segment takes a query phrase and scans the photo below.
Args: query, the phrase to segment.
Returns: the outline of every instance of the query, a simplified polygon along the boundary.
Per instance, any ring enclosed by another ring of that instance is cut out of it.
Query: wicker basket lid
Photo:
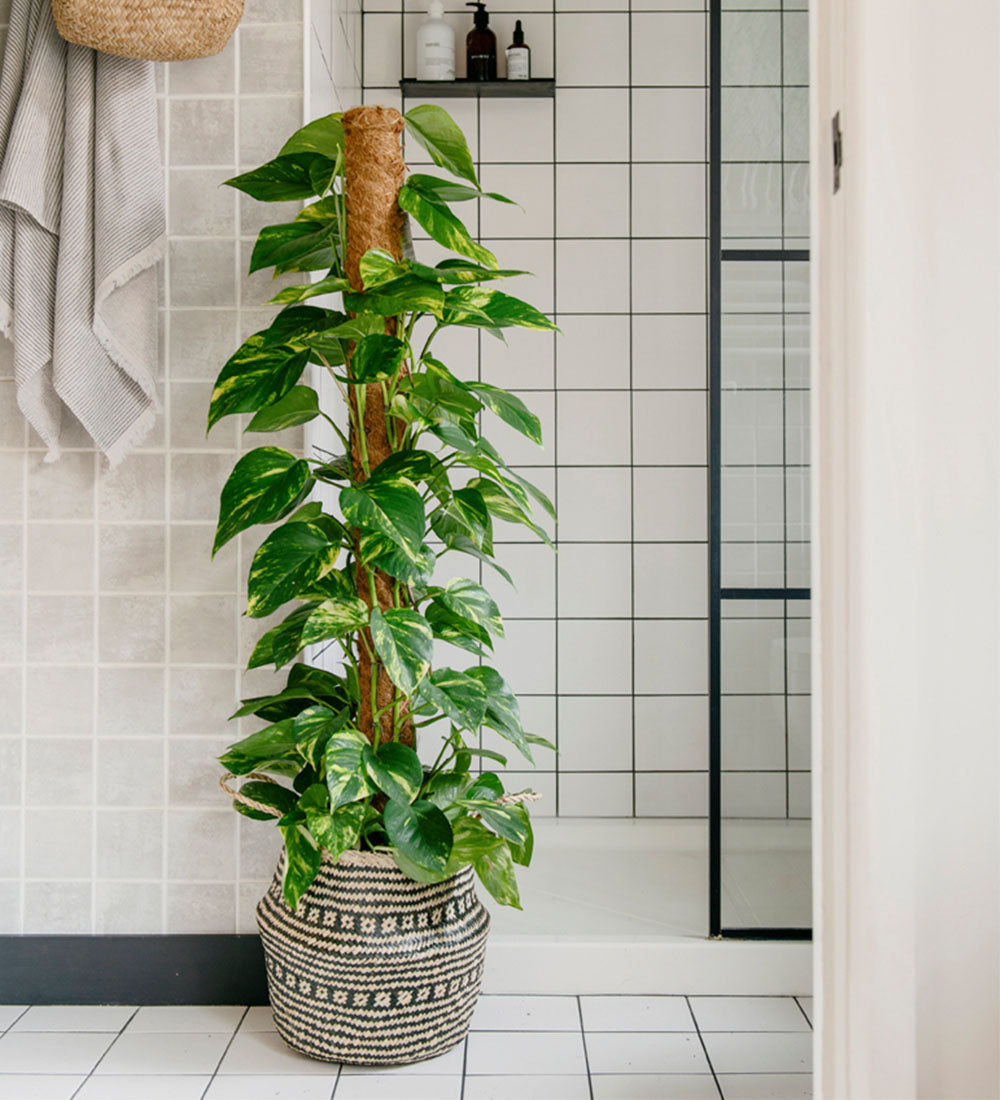
[[[175,61],[206,57],[220,52],[234,32],[243,14],[243,0],[52,0],[52,10],[58,32],[67,41],[106,53],[129,58],[157,61]]]

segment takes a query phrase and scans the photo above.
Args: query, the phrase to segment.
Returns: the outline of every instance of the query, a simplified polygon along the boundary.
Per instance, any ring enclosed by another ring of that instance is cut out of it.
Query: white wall
[[[1000,1094],[1000,817],[998,811],[1000,481],[1000,423],[997,312],[1000,289],[1000,10],[992,0],[943,5],[905,0],[827,0],[814,29],[818,274],[817,409],[819,636],[820,883],[821,1095],[833,1098],[994,1097]],[[830,190],[830,115],[840,108],[844,132],[844,188],[835,199]]]

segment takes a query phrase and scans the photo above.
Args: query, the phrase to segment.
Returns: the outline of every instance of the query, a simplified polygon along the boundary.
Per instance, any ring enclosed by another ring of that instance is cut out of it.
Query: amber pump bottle
[[[489,28],[489,16],[483,0],[467,0],[467,6],[475,6],[474,19],[474,28],[468,33],[466,41],[467,49],[467,78],[471,80],[497,80],[497,48],[495,34]]]

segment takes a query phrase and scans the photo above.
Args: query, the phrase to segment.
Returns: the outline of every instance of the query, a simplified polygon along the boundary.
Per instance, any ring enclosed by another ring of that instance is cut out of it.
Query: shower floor
[[[681,988],[705,993],[790,994],[811,989],[811,945],[803,942],[708,940],[708,824],[700,819],[537,819],[535,852],[531,868],[519,869],[523,912],[490,904],[493,921],[485,986],[489,992],[583,993],[650,992]],[[729,821],[724,824],[723,903],[725,925],[735,927],[809,926],[809,823],[805,821]]]

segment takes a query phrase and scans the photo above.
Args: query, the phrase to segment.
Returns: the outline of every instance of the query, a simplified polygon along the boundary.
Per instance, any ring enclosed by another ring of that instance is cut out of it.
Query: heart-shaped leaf
[[[418,222],[431,238],[445,247],[493,268],[498,266],[494,254],[474,240],[461,220],[446,207],[431,202],[418,192],[410,189],[404,184],[398,194],[398,205]],[[445,306],[449,296],[442,296]]]
[[[325,754],[326,778],[330,799],[331,809],[357,801],[375,791],[362,766],[362,752],[368,745],[367,739],[357,730],[346,730],[334,734],[327,743]]]
[[[411,696],[429,670],[433,651],[433,633],[427,621],[417,612],[407,609],[390,609],[383,612],[376,606],[371,613],[370,626],[376,651],[391,681],[407,696]]]
[[[279,826],[284,838],[286,855],[282,887],[284,900],[293,911],[297,910],[298,901],[313,883],[322,861],[322,851],[303,824],[295,823],[284,826]]]
[[[452,723],[460,729],[475,731],[483,721],[487,703],[487,694],[484,685],[478,680],[454,669],[443,668],[436,670],[421,682],[419,693],[420,698],[436,707],[450,719]]]
[[[460,178],[466,179],[478,189],[478,183],[472,158],[462,131],[447,112],[437,105],[423,104],[410,109],[404,117],[408,132],[426,149],[434,164],[445,169]]]
[[[360,803],[352,803],[340,807],[331,813],[315,811],[307,811],[307,822],[310,833],[322,848],[329,852],[334,862],[338,860],[343,853],[358,846],[360,830],[365,818],[365,806]]]
[[[455,578],[447,582],[444,588],[433,588],[429,592],[437,601],[454,614],[477,623],[499,637],[504,637],[504,632],[502,618],[496,602],[487,590],[477,583],[467,578]]]
[[[452,846],[452,827],[442,811],[428,800],[420,800],[411,805],[390,799],[384,808],[384,822],[390,842],[401,854],[419,867],[434,873],[441,873],[446,869]]]
[[[344,132],[341,113],[333,113],[314,120],[298,130],[286,141],[279,154],[282,157],[293,154],[308,153],[317,153],[334,160],[344,147]]]
[[[423,501],[420,494],[412,484],[403,479],[382,480],[378,479],[358,486],[346,486],[339,495],[341,509],[347,523],[364,531],[373,531],[384,536],[414,560],[420,555],[426,525]]]
[[[414,750],[397,742],[385,742],[374,752],[369,745],[362,752],[362,760],[369,777],[380,790],[393,799],[408,804],[414,801],[423,782],[423,768]]]
[[[308,386],[295,385],[282,398],[257,412],[244,430],[256,432],[267,432],[280,431],[309,422],[319,415],[318,397],[315,390]]]
[[[365,336],[356,344],[350,360],[350,372],[354,382],[367,383],[387,380],[396,374],[407,355],[408,349],[406,343],[396,337],[382,333]]]
[[[238,461],[222,490],[220,500],[220,514],[213,549],[213,555],[235,535],[257,523],[271,523],[286,516],[308,492],[312,484],[308,463],[279,448],[261,447],[253,450]]]
[[[287,601],[297,596],[310,584],[320,579],[334,567],[340,550],[340,544],[331,540],[317,523],[297,523],[289,522],[272,532],[257,550],[249,571],[247,614],[252,617],[261,617],[271,614]]]

